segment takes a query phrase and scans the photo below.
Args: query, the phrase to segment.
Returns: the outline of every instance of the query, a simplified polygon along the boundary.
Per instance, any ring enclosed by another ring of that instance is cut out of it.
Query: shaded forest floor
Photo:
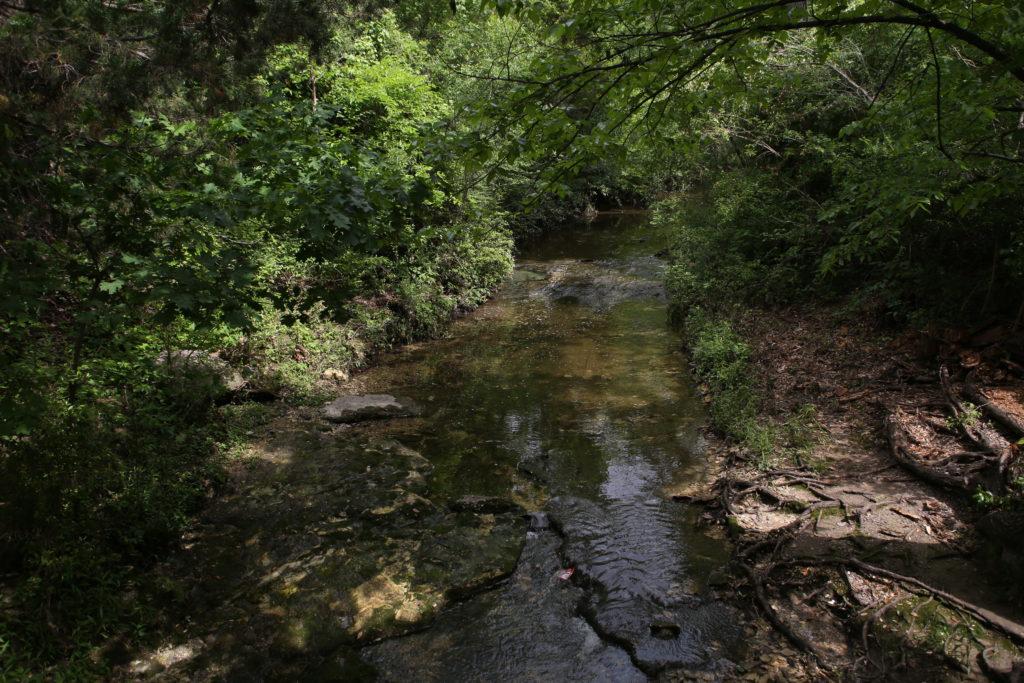
[[[749,680],[1017,680],[1022,664],[1024,597],[1020,582],[1024,558],[1015,544],[1020,535],[1018,444],[1023,423],[1024,369],[1018,363],[1022,336],[1009,321],[994,320],[978,330],[910,331],[894,337],[880,334],[875,324],[853,324],[841,311],[818,306],[747,313],[735,327],[753,351],[754,387],[763,404],[757,420],[776,426],[800,422],[800,442],[778,450],[770,460],[758,459],[714,438],[709,453],[716,471],[703,486],[674,491],[674,496],[704,503],[703,521],[732,535],[737,547],[722,589],[772,624],[779,640],[755,639],[737,678]]]

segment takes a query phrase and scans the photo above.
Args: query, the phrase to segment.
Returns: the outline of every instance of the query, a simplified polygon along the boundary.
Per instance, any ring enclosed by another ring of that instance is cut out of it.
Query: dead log
[[[911,437],[911,429],[907,424],[915,419],[900,408],[896,408],[888,413],[885,419],[885,427],[893,456],[902,466],[924,480],[942,487],[963,490],[973,491],[972,482],[967,478],[927,464],[925,455],[937,450],[927,444],[921,444],[922,439]],[[918,420],[919,429],[929,429],[927,425]]]
[[[976,372],[972,371],[966,377],[964,389],[966,395],[993,418],[1013,432],[1017,438],[1024,438],[1024,395],[1006,388],[985,388],[979,385]]]

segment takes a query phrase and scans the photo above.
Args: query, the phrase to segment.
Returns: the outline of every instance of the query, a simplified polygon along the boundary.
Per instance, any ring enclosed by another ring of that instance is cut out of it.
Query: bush
[[[683,306],[715,306],[737,302],[780,303],[792,300],[817,283],[817,264],[826,245],[805,200],[798,195],[777,186],[767,172],[755,169],[726,172],[710,187],[708,198],[674,197],[656,204],[654,221],[673,228],[676,235],[667,272],[667,284],[676,302]]]
[[[774,449],[775,436],[772,427],[758,423],[758,399],[754,391],[750,348],[734,330],[726,318],[714,315],[701,308],[693,308],[685,318],[685,332],[696,374],[706,384],[711,400],[710,410],[713,423],[724,435],[751,451],[756,457],[760,465],[765,466]]]

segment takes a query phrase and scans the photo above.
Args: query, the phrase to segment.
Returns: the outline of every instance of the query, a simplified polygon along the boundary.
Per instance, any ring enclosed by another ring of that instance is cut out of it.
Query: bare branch
[[[1024,157],[1013,157],[1006,155],[976,151],[966,151],[962,153],[966,156],[972,156],[985,157],[1016,163],[1024,163]]]
[[[857,83],[846,73],[833,64],[828,64],[829,67],[855,88],[856,91],[861,94],[864,99],[869,103],[874,101],[875,97],[863,87]]]
[[[942,136],[942,94],[941,70],[930,28],[926,32],[930,46],[935,72],[935,78],[936,82],[935,93],[936,101],[935,105],[936,127],[936,138],[938,147],[941,153],[950,161],[956,161],[945,147]]]

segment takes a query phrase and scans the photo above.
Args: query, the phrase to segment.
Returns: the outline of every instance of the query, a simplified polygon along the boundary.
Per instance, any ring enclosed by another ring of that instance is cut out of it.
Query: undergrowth
[[[786,457],[799,466],[816,466],[809,458],[810,451],[819,443],[823,431],[815,408],[809,404],[802,406],[794,413],[781,420],[773,421],[760,415],[761,401],[756,392],[754,380],[757,370],[752,361],[752,349],[735,330],[728,317],[698,307],[691,309],[685,320],[685,334],[695,372],[710,394],[710,417],[718,430],[750,453],[759,469],[771,469],[777,456]]]
[[[707,387],[712,400],[710,406],[711,418],[716,428],[752,453],[760,467],[767,468],[774,449],[775,436],[771,427],[758,420],[759,400],[753,389],[753,371],[750,346],[736,333],[727,318],[713,315],[703,308],[693,308],[685,318],[685,332],[696,374]]]
[[[154,594],[147,569],[165,553],[197,510],[226,480],[225,464],[238,455],[255,429],[268,419],[273,409],[257,403],[213,405],[213,396],[192,386],[188,392],[171,385],[137,409],[136,413],[109,432],[103,421],[120,417],[108,408],[108,415],[85,415],[72,422],[49,419],[46,430],[20,444],[3,444],[8,455],[21,448],[4,462],[2,492],[8,503],[3,509],[3,590],[0,617],[0,680],[100,680],[109,669],[108,655],[95,647],[104,642],[131,643],[144,638],[159,609],[147,596]],[[19,484],[41,479],[47,484],[28,490]],[[90,442],[89,460],[78,445]],[[11,476],[16,465],[21,481]]]
[[[453,228],[369,273],[343,308],[333,308],[318,299],[289,308],[267,304],[246,335],[227,329],[216,334],[185,330],[165,349],[195,348],[244,380],[245,386],[233,395],[207,373],[161,363],[161,346],[143,345],[119,361],[96,369],[79,391],[89,392],[90,402],[69,409],[54,391],[52,415],[44,416],[30,435],[3,437],[0,446],[0,680],[81,680],[102,678],[112,664],[101,645],[112,642],[138,643],[155,620],[154,588],[147,570],[167,553],[197,510],[226,482],[226,464],[244,457],[246,442],[275,412],[274,407],[243,400],[247,394],[274,398],[291,405],[319,403],[336,391],[335,381],[368,362],[373,354],[401,343],[437,334],[454,315],[477,305],[512,271],[512,245],[501,215],[475,225]],[[292,282],[314,281],[298,262],[291,262]],[[295,302],[307,301],[303,291],[292,291]]]

